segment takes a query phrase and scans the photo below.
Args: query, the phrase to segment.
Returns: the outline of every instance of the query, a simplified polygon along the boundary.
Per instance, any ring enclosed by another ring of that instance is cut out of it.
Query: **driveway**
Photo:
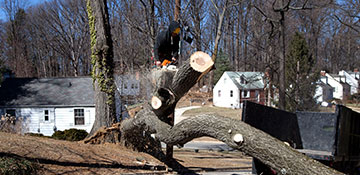
[[[175,111],[175,119],[174,123],[175,125],[181,121],[182,120],[187,118],[188,117],[183,117],[182,114],[186,111],[192,109],[200,108],[202,106],[188,106],[190,107],[176,108]]]

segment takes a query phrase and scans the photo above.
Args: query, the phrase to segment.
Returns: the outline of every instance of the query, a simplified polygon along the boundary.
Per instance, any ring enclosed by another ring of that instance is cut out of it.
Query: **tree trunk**
[[[280,47],[281,49],[279,57],[280,58],[279,63],[280,61],[279,72],[279,109],[285,110],[286,105],[285,98],[285,52],[286,54],[285,47],[286,47],[285,42],[285,16],[284,11],[280,11],[281,16],[280,23],[280,28],[279,26],[280,34]]]
[[[205,115],[201,115],[183,120],[174,126],[171,126],[162,120],[166,118],[181,97],[214,65],[213,61],[207,54],[200,52],[195,52],[191,57],[177,72],[170,72],[164,70],[154,74],[157,79],[157,90],[149,104],[145,104],[143,108],[135,117],[125,120],[117,127],[109,128],[113,130],[121,131],[122,138],[128,141],[135,146],[143,143],[142,136],[143,133],[154,134],[156,139],[170,145],[176,145],[181,146],[193,139],[204,136],[208,136],[222,141],[232,148],[239,150],[259,160],[279,173],[286,174],[342,174],[302,154],[273,137],[241,121],[212,114]],[[94,137],[89,139],[96,139],[96,135]]]
[[[95,122],[91,131],[89,135],[94,134],[100,127],[104,126],[108,127],[115,123],[116,123],[115,106],[114,94],[115,90],[113,74],[113,48],[111,36],[110,29],[107,6],[107,2],[102,0],[87,0],[87,8],[89,21],[91,41],[91,46],[92,54],[91,56],[93,67],[92,75],[94,80],[95,94],[95,99],[96,111]]]
[[[175,0],[175,4],[174,15],[174,21],[178,21],[180,18],[181,3],[181,0]]]

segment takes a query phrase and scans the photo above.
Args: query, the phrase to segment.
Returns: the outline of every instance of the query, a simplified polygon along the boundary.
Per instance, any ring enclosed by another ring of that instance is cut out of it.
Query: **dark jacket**
[[[178,22],[172,21],[167,29],[160,32],[157,36],[155,43],[154,51],[155,59],[160,61],[162,62],[166,59],[170,61],[172,60],[172,57],[178,58],[180,36],[179,34],[176,36],[172,38],[171,35],[173,31],[175,31],[176,28],[180,28],[180,26]]]

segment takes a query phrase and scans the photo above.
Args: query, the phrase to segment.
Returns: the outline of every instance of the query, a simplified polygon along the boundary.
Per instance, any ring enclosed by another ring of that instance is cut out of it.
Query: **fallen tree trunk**
[[[138,145],[144,141],[142,140],[144,133],[151,134],[155,134],[156,139],[167,144],[174,145],[182,145],[190,141],[195,138],[206,136],[212,137],[221,141],[233,148],[241,151],[259,160],[273,169],[282,174],[342,174],[300,153],[273,137],[240,121],[215,115],[202,115],[184,120],[174,126],[167,124],[167,117],[175,107],[179,99],[205,74],[213,67],[213,63],[211,59],[207,54],[201,52],[197,52],[176,72],[169,72],[165,70],[156,75],[157,79],[156,83],[157,85],[154,95],[149,104],[144,105],[143,109],[137,113],[135,117],[122,121],[120,128],[122,139],[133,145]]]
[[[148,105],[138,115],[138,116],[129,120],[124,121],[121,127],[122,132],[130,132],[133,130],[145,130],[151,133],[156,133],[155,138],[167,144],[182,145],[195,138],[204,136],[208,136],[224,142],[229,146],[233,148],[241,151],[249,155],[258,159],[279,173],[284,174],[296,174],[300,175],[305,174],[343,174],[324,165],[319,162],[308,157],[300,153],[294,149],[275,138],[241,121],[215,115],[202,115],[186,119],[171,127],[158,119],[154,112],[153,113]]]

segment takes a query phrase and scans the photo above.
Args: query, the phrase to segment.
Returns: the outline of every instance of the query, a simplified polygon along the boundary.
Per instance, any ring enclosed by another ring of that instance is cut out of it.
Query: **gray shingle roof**
[[[88,77],[73,77],[69,78],[9,78],[5,80],[2,84],[0,88],[0,106],[59,106],[95,106],[93,85],[92,82],[92,78]]]
[[[264,88],[264,84],[263,77],[264,76],[262,72],[237,72],[227,71],[225,72],[239,89],[260,89]],[[243,83],[241,82],[241,78],[242,76],[245,81],[245,83]]]

